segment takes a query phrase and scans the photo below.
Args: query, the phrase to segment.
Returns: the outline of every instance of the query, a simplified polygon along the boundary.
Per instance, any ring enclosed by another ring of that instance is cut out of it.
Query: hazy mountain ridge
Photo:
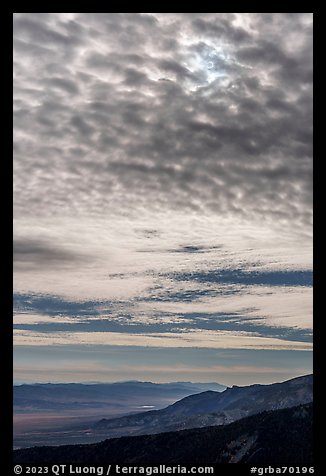
[[[150,398],[156,396],[160,398],[179,396],[181,399],[183,396],[201,392],[208,389],[213,389],[216,391],[222,391],[227,387],[217,383],[199,383],[185,382],[159,383],[131,381],[128,382],[103,383],[95,384],[78,384],[74,383],[64,384],[31,384],[15,385],[13,389],[14,395],[14,406],[22,406],[27,405],[47,407],[71,403],[75,405],[79,403],[109,403],[116,400],[117,402],[128,399],[131,394],[134,398],[138,397],[143,398]]]
[[[94,426],[93,431],[100,431],[108,437],[127,435],[153,434],[162,432],[216,425],[222,425],[230,423],[244,417],[268,410],[275,410],[292,407],[301,404],[312,402],[313,398],[313,375],[307,375],[276,384],[264,385],[255,384],[247,387],[234,386],[220,393],[209,391],[186,397],[163,409],[144,412],[133,415],[110,419],[103,419]]]
[[[228,425],[164,433],[152,435],[116,438],[89,445],[77,445],[53,447],[39,447],[17,450],[13,453],[15,464],[29,463],[46,464],[76,463],[145,464],[186,464],[241,463],[259,464],[298,465],[307,466],[313,464],[312,434],[312,425],[313,409],[311,403],[290,408],[265,412],[244,418]]]

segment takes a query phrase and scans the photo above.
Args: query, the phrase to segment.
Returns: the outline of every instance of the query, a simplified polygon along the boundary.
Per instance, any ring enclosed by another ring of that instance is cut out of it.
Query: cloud
[[[15,269],[36,269],[40,267],[44,267],[48,268],[53,267],[71,266],[78,262],[78,256],[75,251],[71,251],[58,247],[57,248],[53,247],[53,243],[42,240],[30,239],[14,239],[13,246],[13,256]]]
[[[57,333],[80,334],[97,333],[119,335],[123,333],[127,335],[143,335],[146,340],[148,336],[178,334],[181,340],[187,339],[190,332],[210,332],[232,334],[236,337],[240,334],[250,334],[258,338],[276,338],[286,342],[312,342],[311,301],[309,286],[280,286],[273,282],[263,286],[240,280],[240,289],[231,289],[228,282],[217,293],[203,281],[194,279],[195,290],[192,292],[188,289],[176,291],[177,282],[172,285],[173,293],[166,293],[167,284],[163,284],[161,295],[151,288],[146,289],[142,296],[125,300],[115,300],[74,301],[51,295],[14,294],[14,330],[37,332],[48,337]],[[235,272],[235,283],[239,281]]]
[[[98,308],[103,309],[103,303],[96,301],[84,301],[82,302],[66,300],[58,296],[48,295],[35,295],[15,293],[13,297],[14,309],[20,312],[31,311],[47,315],[56,315],[79,316],[83,315],[90,316],[99,314]],[[107,307],[106,312],[109,312],[109,309],[112,304],[111,302],[106,302],[104,307]]]
[[[209,331],[224,332],[228,333],[232,332],[236,335],[243,332],[250,333],[256,337],[267,338],[276,338],[288,342],[312,342],[312,334],[311,330],[287,327],[266,325],[267,320],[253,317],[249,320],[247,316],[218,313],[212,314],[201,314],[169,315],[159,314],[142,321],[138,316],[132,316],[117,317],[109,314],[102,314],[98,319],[85,316],[62,317],[61,315],[50,318],[46,315],[32,316],[28,314],[14,316],[14,330],[37,332],[46,335],[59,333],[107,333],[133,335],[144,335],[144,338],[160,333],[168,338],[170,333],[180,332],[180,339],[183,340],[188,332],[201,331],[199,332]]]
[[[207,20],[201,18],[197,18],[192,23],[195,30],[213,39],[220,38],[225,38],[231,41],[236,42],[250,41],[251,37],[249,33],[245,29],[238,27],[233,26],[231,22],[226,19],[221,18],[218,23]]]
[[[202,346],[252,349],[310,349],[312,318],[311,299],[312,193],[312,13],[14,13],[14,244],[16,341],[19,347],[50,344],[88,346],[88,340],[103,349],[109,340],[116,347],[148,346],[154,349],[180,346],[184,351]]]
[[[14,14],[15,52],[14,106],[15,120],[15,214],[39,214],[60,209],[62,214],[69,214],[72,209],[81,214],[93,213],[93,207],[110,207],[110,213],[130,213],[150,203],[160,209],[199,210],[218,215],[233,214],[249,219],[292,222],[294,214],[300,227],[308,227],[311,216],[312,145],[311,58],[311,14],[295,15],[276,14],[270,24],[262,14],[191,14],[175,14],[174,20],[161,14]],[[46,48],[47,54],[38,54],[36,48]]]
[[[312,286],[312,271],[299,270],[281,271],[265,271],[257,270],[253,271],[238,269],[213,270],[215,271],[180,273],[175,275],[173,279],[184,281],[192,280],[198,282],[203,282],[225,284],[242,284],[248,286],[257,285],[280,286]]]
[[[196,331],[185,333],[149,333],[133,334],[114,332],[75,332],[70,334],[66,332],[52,332],[50,333],[16,329],[14,332],[14,345],[39,345],[43,346],[54,345],[104,345],[113,344],[116,346],[140,346],[172,348],[176,347],[181,348],[188,348],[239,349],[302,350],[307,351],[312,350],[312,343],[292,341],[287,341],[276,338],[262,337],[258,337],[253,334],[244,332],[214,331]]]

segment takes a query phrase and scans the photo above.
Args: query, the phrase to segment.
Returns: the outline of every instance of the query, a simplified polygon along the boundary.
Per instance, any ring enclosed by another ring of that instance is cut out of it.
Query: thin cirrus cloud
[[[302,342],[292,342],[282,341],[278,339],[265,337],[258,337],[247,332],[217,332],[209,331],[196,333],[188,332],[186,338],[180,338],[180,333],[167,333],[133,334],[102,332],[93,333],[87,332],[82,333],[76,332],[71,334],[59,332],[45,333],[17,330],[16,332],[17,343],[21,345],[38,345],[42,346],[55,345],[106,345],[114,341],[114,346],[139,346],[173,348],[183,348],[187,347],[194,348],[233,349],[244,349],[291,350],[312,350],[311,344]],[[15,336],[14,343],[16,342]]]
[[[240,349],[290,349],[294,352],[311,349],[312,315],[311,293],[312,201],[312,13],[14,13],[14,237],[15,333],[17,346],[27,349],[46,343],[71,347],[91,342],[103,350],[107,341],[119,347],[181,348]]]

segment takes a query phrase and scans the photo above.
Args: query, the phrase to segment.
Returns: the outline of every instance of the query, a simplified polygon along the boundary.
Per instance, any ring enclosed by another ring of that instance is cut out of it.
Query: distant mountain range
[[[313,464],[312,443],[312,404],[307,404],[285,409],[264,412],[248,417],[227,425],[142,436],[117,438],[90,445],[77,445],[53,447],[37,447],[18,450],[14,451],[14,464],[62,464],[66,463],[87,464],[113,464],[134,465],[145,464],[149,465],[162,464],[207,465],[215,463],[248,463],[256,465],[301,466],[309,466]]]
[[[216,383],[200,383],[184,382],[162,383],[158,384],[149,382],[128,381],[124,382],[97,384],[47,384],[17,385],[13,387],[14,406],[17,410],[42,411],[65,410],[70,408],[74,410],[78,408],[84,409],[101,407],[122,412],[138,411],[143,407],[163,407],[183,397],[208,390],[221,391],[225,390],[227,386]]]
[[[306,375],[281,383],[266,385],[253,385],[242,387],[234,386],[221,392],[208,391],[186,397],[163,409],[144,412],[133,415],[110,419],[102,419],[89,430],[90,433],[100,433],[106,437],[112,437],[130,435],[139,435],[150,434],[216,425],[224,425],[253,414],[268,410],[277,410],[311,402],[313,398],[313,375]]]

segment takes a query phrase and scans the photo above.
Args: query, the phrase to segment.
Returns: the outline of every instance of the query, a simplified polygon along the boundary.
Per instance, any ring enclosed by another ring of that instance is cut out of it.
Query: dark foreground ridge
[[[227,425],[179,431],[150,435],[116,438],[89,445],[76,445],[52,447],[35,447],[13,451],[15,464],[75,464],[123,464],[128,465],[145,464],[150,465],[171,463],[176,464],[203,465],[218,463],[249,463],[253,465],[268,464],[308,466],[313,464],[312,447],[312,403],[286,409],[264,412],[242,419]]]

